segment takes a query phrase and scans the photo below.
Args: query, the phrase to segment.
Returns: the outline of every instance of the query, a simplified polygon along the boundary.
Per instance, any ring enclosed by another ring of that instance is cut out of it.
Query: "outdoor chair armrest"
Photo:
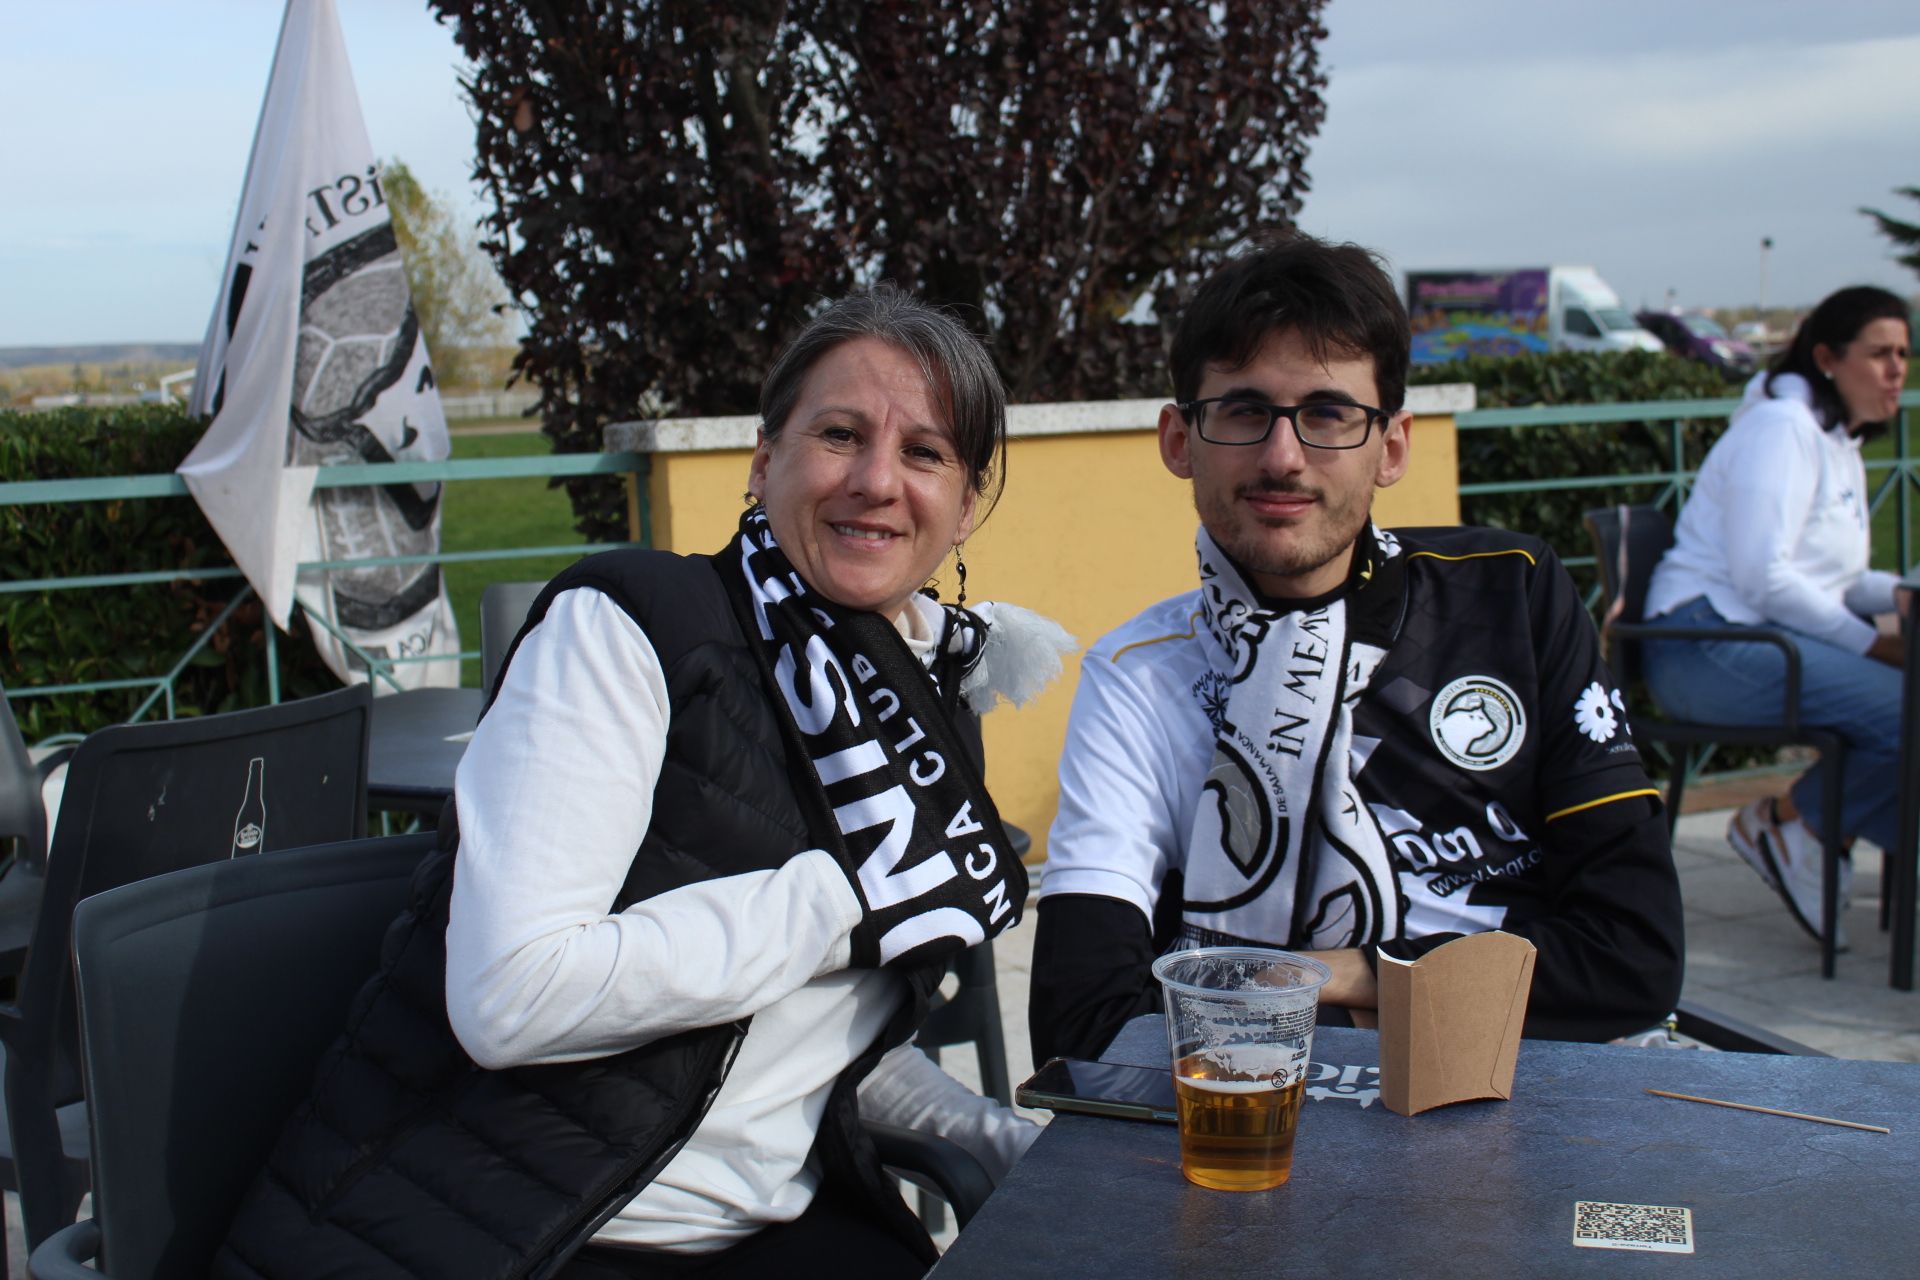
[[[1684,640],[1718,640],[1769,644],[1781,650],[1785,659],[1786,671],[1783,687],[1782,725],[1789,732],[1798,732],[1801,677],[1801,664],[1798,649],[1785,632],[1770,628],[1732,627],[1654,626],[1643,623],[1614,622],[1609,628],[1610,634],[1620,639],[1642,642],[1661,639]]]
[[[86,1265],[98,1261],[101,1239],[99,1227],[93,1219],[87,1218],[66,1226],[45,1240],[31,1252],[28,1262],[28,1275],[36,1280],[99,1280],[103,1274],[110,1274]]]
[[[867,1120],[862,1123],[877,1147],[882,1164],[904,1175],[914,1175],[916,1183],[929,1183],[953,1210],[958,1227],[964,1228],[993,1191],[993,1181],[975,1157],[954,1142],[932,1133]]]

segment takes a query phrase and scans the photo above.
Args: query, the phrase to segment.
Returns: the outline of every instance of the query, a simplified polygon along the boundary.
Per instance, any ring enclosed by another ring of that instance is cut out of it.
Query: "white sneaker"
[[[1736,811],[1727,828],[1727,840],[1740,857],[1777,893],[1780,889],[1780,881],[1771,859],[1761,845],[1763,837],[1774,827],[1771,798],[1760,798]]]
[[[1820,934],[1823,857],[1821,844],[1801,820],[1770,825],[1761,837],[1761,850],[1772,860],[1781,882],[1781,895],[1797,922],[1817,940]],[[1851,860],[1842,856],[1837,865],[1838,887],[1835,938],[1835,951],[1847,951],[1849,946],[1844,925],[1844,917],[1850,903]]]

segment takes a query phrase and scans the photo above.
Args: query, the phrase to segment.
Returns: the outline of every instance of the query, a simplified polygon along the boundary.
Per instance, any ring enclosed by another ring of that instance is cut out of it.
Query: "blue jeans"
[[[1840,828],[1845,836],[1861,835],[1887,850],[1898,844],[1898,764],[1902,673],[1897,668],[1789,630],[1801,660],[1800,712],[1803,724],[1838,731],[1848,746]],[[1666,642],[1648,641],[1642,645],[1643,674],[1651,694],[1667,716],[1708,724],[1780,724],[1786,661],[1776,646],[1765,642],[1675,640]],[[1723,619],[1701,596],[1648,623],[1653,626],[1739,627]],[[1810,772],[1794,785],[1791,795],[1808,828],[1818,833],[1822,817],[1818,779]]]

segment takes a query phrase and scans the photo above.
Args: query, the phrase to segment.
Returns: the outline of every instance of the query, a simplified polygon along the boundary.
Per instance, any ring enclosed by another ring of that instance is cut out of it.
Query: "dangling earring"
[[[750,490],[743,492],[743,500],[746,506],[750,508],[758,502],[758,498]]]
[[[966,589],[967,569],[963,558],[964,543],[956,543],[954,551],[958,583],[958,594],[957,605],[964,606],[966,599]]]

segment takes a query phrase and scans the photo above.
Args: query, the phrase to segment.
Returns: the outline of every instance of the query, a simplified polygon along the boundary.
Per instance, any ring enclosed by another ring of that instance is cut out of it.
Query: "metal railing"
[[[1705,421],[1724,423],[1742,403],[1736,398],[1477,410],[1456,414],[1458,432],[1523,431],[1569,427],[1632,427],[1653,432],[1667,465],[1656,469],[1614,474],[1565,476],[1507,481],[1475,481],[1464,478],[1458,489],[1464,506],[1474,497],[1568,491],[1594,494],[1590,507],[1621,500],[1658,507],[1676,515],[1690,492],[1706,448],[1696,439],[1690,459],[1687,426]],[[1884,439],[1869,444],[1865,464],[1869,477],[1869,521],[1889,502],[1894,503],[1898,570],[1905,574],[1912,566],[1912,531],[1915,486],[1920,483],[1920,459],[1915,459],[1909,438],[1910,409],[1920,408],[1920,392],[1910,391],[1901,396],[1902,409]],[[1569,570],[1593,570],[1596,558],[1584,547],[1556,547]],[[1752,774],[1772,776],[1798,771],[1798,763],[1774,763],[1736,769],[1728,776]],[[1690,775],[1704,772],[1716,759],[1716,748],[1691,761]],[[1602,591],[1596,580],[1584,592],[1589,609],[1596,607]]]
[[[628,542],[501,548],[301,563],[298,571],[506,560],[552,555],[576,556],[613,547],[650,544],[650,520],[645,483],[652,459],[645,453],[615,452],[347,465],[318,468],[316,488],[451,483],[508,479],[617,475],[625,478],[634,519]],[[174,715],[174,685],[235,611],[254,595],[239,569],[229,565],[0,581],[0,606],[8,594],[101,589],[170,582],[236,580],[237,593],[166,670],[150,676],[8,688],[9,699],[133,689],[149,691],[127,720],[138,721],[160,706],[168,719]],[[0,482],[0,507],[171,498],[192,500],[183,478],[170,474]],[[480,657],[479,649],[419,657],[370,655],[320,617],[303,615],[327,631],[368,668],[370,677],[398,687],[394,669],[405,663],[458,661]],[[281,700],[276,628],[265,626],[269,701]]]
[[[1732,398],[1469,411],[1455,416],[1459,432],[1530,431],[1570,426],[1641,425],[1666,432],[1666,467],[1633,473],[1490,481],[1463,480],[1458,489],[1462,497],[1551,491],[1635,492],[1635,500],[1676,510],[1697,475],[1687,456],[1685,426],[1691,422],[1727,418],[1740,402]],[[517,559],[545,555],[577,555],[611,546],[650,544],[645,484],[651,456],[637,451],[373,464],[320,468],[316,487],[477,482],[509,478],[620,475],[627,481],[633,521],[630,542],[539,547],[508,547],[421,555],[303,563],[300,570]],[[115,588],[146,583],[232,579],[240,584],[235,596],[166,671],[136,678],[27,687],[7,690],[15,698],[145,687],[149,693],[130,718],[139,719],[160,705],[172,716],[174,682],[251,593],[237,568],[220,566],[0,582],[0,605],[9,593]],[[190,498],[183,480],[175,474],[0,483],[0,507],[49,503],[109,502],[141,498]],[[1902,412],[1889,434],[1890,446],[1876,445],[1866,469],[1876,478],[1868,504],[1873,514],[1892,501],[1897,515],[1899,570],[1909,570],[1915,489],[1920,483],[1920,464],[1909,442],[1909,413]],[[357,651],[375,677],[393,683],[393,666],[409,661],[453,661],[454,654],[427,658],[377,657]],[[267,626],[269,699],[279,699],[278,658],[274,628]],[[1900,398],[1903,411],[1920,407],[1920,392],[1909,391]],[[1568,566],[1592,566],[1592,555],[1566,555]],[[477,658],[478,650],[462,650],[457,659]]]
[[[1570,426],[1633,425],[1664,432],[1667,467],[1640,472],[1502,481],[1470,481],[1464,477],[1458,491],[1463,500],[1478,496],[1554,491],[1603,491],[1640,490],[1633,500],[1677,513],[1697,476],[1697,465],[1689,465],[1684,429],[1690,422],[1728,419],[1742,402],[1736,398],[1474,410],[1455,415],[1457,431],[1521,431]],[[1913,568],[1912,538],[1916,487],[1920,487],[1920,464],[1909,438],[1910,410],[1920,408],[1920,390],[1902,393],[1901,408],[1884,441],[1870,444],[1865,464],[1870,479],[1869,519],[1893,502],[1898,533],[1896,559],[1899,573]],[[1592,567],[1592,555],[1563,554],[1563,562],[1571,567]]]

